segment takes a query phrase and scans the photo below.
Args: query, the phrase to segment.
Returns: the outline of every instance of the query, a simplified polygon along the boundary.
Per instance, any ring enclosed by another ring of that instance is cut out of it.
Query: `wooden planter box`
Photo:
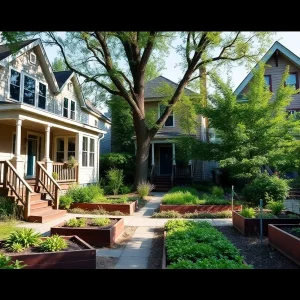
[[[246,236],[260,233],[260,219],[258,218],[246,218],[239,214],[239,211],[233,211],[232,214],[232,222],[234,227],[238,230],[244,235]],[[292,224],[299,223],[300,219],[287,219],[289,218],[283,219],[284,218],[280,219],[264,219],[262,220],[263,230],[263,234],[264,236],[268,236],[268,225],[271,224]],[[286,214],[297,214],[289,211],[285,211]]]
[[[111,220],[119,220],[114,225],[106,228],[95,227],[93,228],[64,227],[64,222],[59,224],[55,227],[51,227],[51,235],[57,234],[62,236],[67,235],[76,235],[86,242],[93,246],[102,247],[112,247],[112,246],[120,235],[124,232],[124,218],[111,218]]]
[[[195,211],[202,212],[219,212],[226,211],[230,210],[231,212],[232,206],[230,205],[168,205],[160,204],[160,212],[165,211],[169,211],[173,210],[178,212],[182,214],[187,213],[194,213]],[[235,210],[242,210],[242,205],[234,205],[233,208]]]
[[[27,265],[24,269],[96,269],[96,250],[91,246],[77,236],[64,236],[63,239],[74,241],[81,246],[85,248],[81,250],[49,252],[33,253],[15,255],[11,256],[13,261],[18,260],[22,262]],[[10,255],[9,253],[5,253],[6,255]]]
[[[109,212],[115,211],[119,211],[125,214],[129,215],[133,215],[137,208],[138,202],[137,200],[127,204],[118,204],[98,203],[72,203],[70,207],[71,209],[76,208],[80,208],[86,210],[91,210],[89,211],[100,209],[104,209]]]
[[[300,265],[300,238],[288,233],[281,229],[282,227],[295,228],[300,227],[300,226],[299,222],[298,224],[269,224],[268,226],[268,230],[269,234],[268,239],[270,245],[275,248],[297,264]]]

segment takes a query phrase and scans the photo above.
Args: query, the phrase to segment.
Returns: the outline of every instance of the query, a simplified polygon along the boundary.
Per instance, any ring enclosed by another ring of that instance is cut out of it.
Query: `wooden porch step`
[[[30,202],[31,206],[31,211],[38,209],[45,208],[49,207],[49,201],[47,200],[34,200]],[[51,205],[50,207],[52,208]]]
[[[38,209],[32,212],[28,219],[29,222],[43,223],[51,221],[59,218],[64,216],[66,214],[66,210],[55,210],[50,207],[48,208],[50,209],[44,209],[38,210]]]

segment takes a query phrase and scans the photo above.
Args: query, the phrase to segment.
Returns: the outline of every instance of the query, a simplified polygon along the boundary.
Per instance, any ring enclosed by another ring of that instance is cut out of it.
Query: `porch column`
[[[151,144],[152,148],[152,152],[151,163],[152,167],[154,164],[154,143]]]
[[[45,163],[45,167],[49,174],[52,176],[53,168],[52,162],[53,163],[50,159],[50,130],[51,126],[47,125],[45,125],[45,155],[43,160]]]
[[[80,173],[81,173],[80,170],[82,162],[82,134],[80,133],[76,133],[75,146],[75,159],[77,160],[78,164],[78,176],[77,174],[78,179],[78,183],[82,182],[81,181],[81,177],[82,177]]]
[[[22,123],[23,119],[21,118],[17,118],[16,121],[16,128],[15,147],[15,151],[14,156],[11,161],[11,162],[14,166],[19,174],[20,175],[23,177],[25,175],[24,164],[25,166],[23,158],[21,156],[21,137]]]
[[[176,165],[175,148],[175,144],[173,142],[172,145],[172,151],[173,165]]]

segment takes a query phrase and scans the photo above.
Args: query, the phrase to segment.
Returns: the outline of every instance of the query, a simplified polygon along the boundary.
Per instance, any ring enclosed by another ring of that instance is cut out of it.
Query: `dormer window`
[[[36,56],[32,51],[30,54],[30,63],[35,64],[36,64]]]

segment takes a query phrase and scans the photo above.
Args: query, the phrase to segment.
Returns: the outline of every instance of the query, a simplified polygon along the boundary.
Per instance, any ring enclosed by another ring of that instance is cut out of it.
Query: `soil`
[[[293,232],[293,230],[295,227],[294,228],[286,227],[281,227],[279,228],[286,232],[298,238],[300,238],[300,234],[298,233]]]
[[[300,269],[300,266],[299,266],[279,252],[268,245],[268,238],[266,237],[263,238],[263,245],[260,244],[260,238],[257,236],[249,236],[247,237],[243,235],[237,230],[232,226],[217,226],[216,228],[221,232],[238,248],[245,259],[246,263],[252,265],[256,269]]]
[[[4,247],[4,243],[0,243],[0,253],[9,254],[10,256],[14,256],[18,255],[34,253],[44,253],[40,251],[38,247],[30,247],[20,252],[16,253],[8,252]],[[70,240],[66,240],[67,244],[68,247],[61,251],[75,251],[84,249],[83,247],[74,242]]]
[[[97,226],[89,225],[92,223],[92,219],[88,219],[87,226],[83,227],[74,227],[66,226],[64,225],[60,227],[73,228],[80,228],[97,229],[106,229],[111,227],[116,224],[119,220],[117,219],[109,219],[112,221],[108,224],[103,226]]]
[[[154,231],[154,238],[152,242],[152,245],[150,255],[149,257],[147,269],[161,269],[162,267],[163,244],[163,238],[164,228],[155,228]]]

